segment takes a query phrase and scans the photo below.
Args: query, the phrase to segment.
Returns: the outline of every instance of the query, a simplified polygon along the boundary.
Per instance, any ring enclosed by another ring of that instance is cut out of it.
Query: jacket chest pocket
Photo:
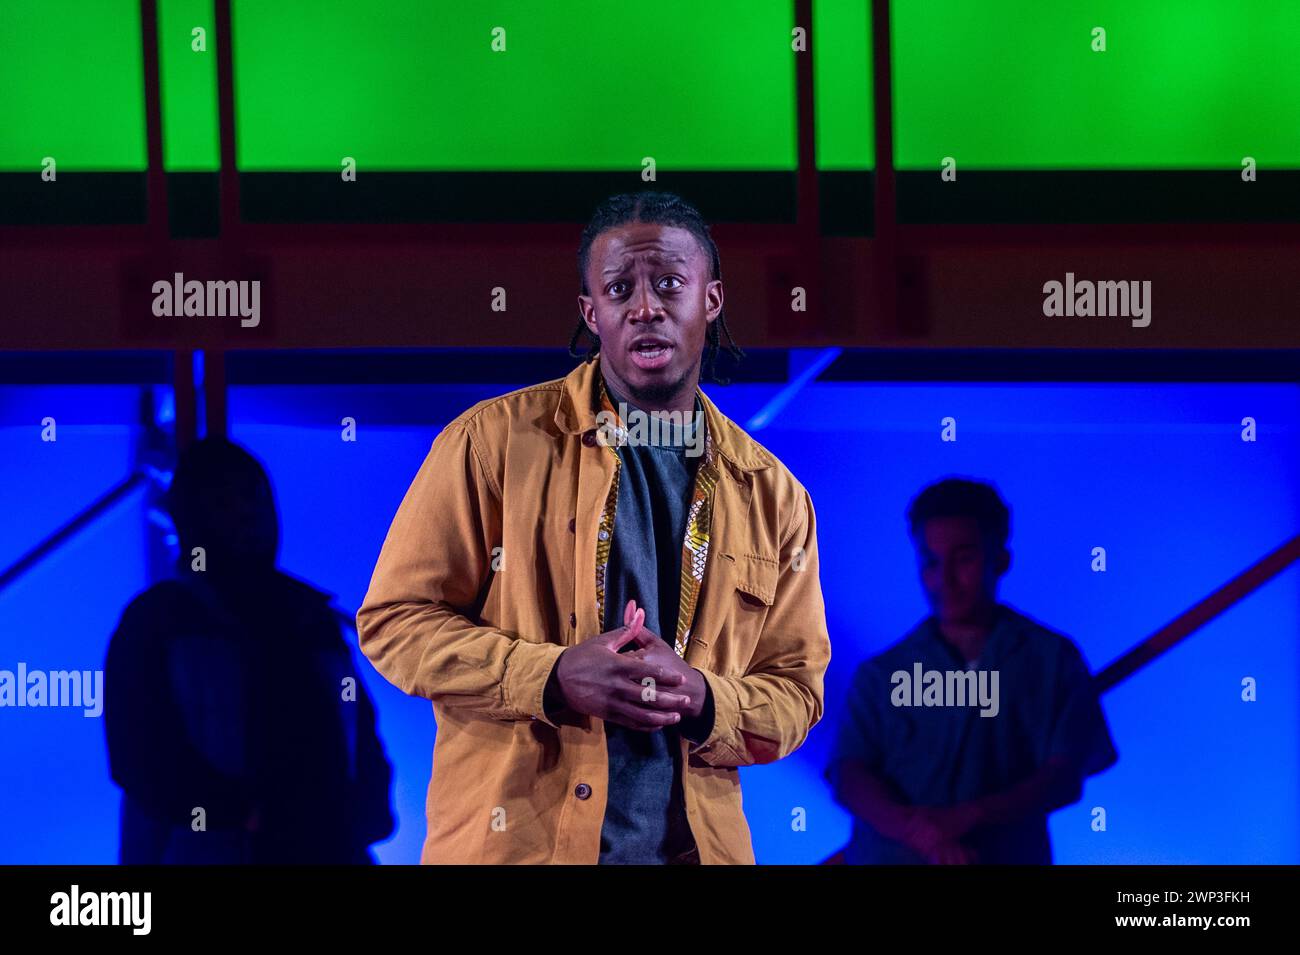
[[[779,573],[779,565],[774,557],[769,558],[756,553],[720,554],[722,592],[718,595],[724,598],[723,619],[712,649],[711,661],[714,671],[725,676],[743,676],[748,669],[774,600]]]

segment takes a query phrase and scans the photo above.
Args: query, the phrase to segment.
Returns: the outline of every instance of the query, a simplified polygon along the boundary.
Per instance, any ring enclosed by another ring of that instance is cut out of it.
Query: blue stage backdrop
[[[845,844],[850,824],[820,777],[849,678],[859,661],[897,639],[925,613],[902,511],[922,485],[949,474],[993,480],[1011,505],[1013,565],[1002,590],[1005,600],[1075,639],[1096,670],[1300,530],[1300,388],[1280,385],[903,384],[823,383],[784,395],[782,385],[703,386],[724,411],[744,426],[779,396],[789,399],[756,435],[809,487],[816,509],[833,658],[826,686],[827,714],[801,750],[780,764],[742,769],[745,808],[761,863],[816,863]],[[1121,758],[1115,767],[1088,782],[1081,802],[1053,815],[1051,829],[1058,863],[1299,863],[1300,571],[1292,567],[1106,696],[1103,702]],[[281,567],[333,593],[347,611],[359,606],[391,516],[438,430],[469,404],[529,382],[466,386],[236,386],[230,392],[231,433],[266,464],[274,480],[282,522]],[[100,388],[0,388],[0,444],[6,512],[0,536],[0,562],[6,565],[131,468],[136,389]],[[116,859],[117,792],[108,779],[101,721],[72,710],[0,710],[0,862],[108,863]],[[98,668],[122,605],[147,584],[147,510],[139,492],[0,595],[1,668]],[[417,862],[424,831],[423,802],[435,729],[429,704],[390,687],[356,654],[379,711],[379,729],[396,769],[393,795],[400,828],[376,853],[383,862]],[[42,443],[38,423],[48,413],[60,418],[59,441]],[[1258,680],[1258,702],[1240,701],[1244,677]],[[957,441],[940,441],[941,418],[956,418]],[[1106,573],[1089,569],[1095,546],[1107,548]],[[1090,829],[1093,806],[1106,807],[1108,830]],[[1258,421],[1258,441],[1240,440],[1244,417]],[[340,440],[344,417],[357,420],[356,442]],[[806,830],[791,824],[802,809]]]

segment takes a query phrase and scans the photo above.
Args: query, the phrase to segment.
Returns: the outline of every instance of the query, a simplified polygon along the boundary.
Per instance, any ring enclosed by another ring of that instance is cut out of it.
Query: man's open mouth
[[[673,347],[670,343],[662,339],[648,338],[634,343],[631,349],[634,363],[639,367],[646,370],[651,370],[665,366],[671,357]]]

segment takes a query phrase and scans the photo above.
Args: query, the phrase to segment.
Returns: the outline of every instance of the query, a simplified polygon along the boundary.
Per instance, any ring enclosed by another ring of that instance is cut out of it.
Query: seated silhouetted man
[[[850,864],[990,863],[1051,864],[1047,814],[1080,799],[1083,779],[1112,765],[1117,758],[1087,665],[1074,643],[996,600],[997,582],[1010,566],[1008,509],[992,486],[951,478],[928,487],[909,505],[908,517],[924,589],[933,612],[902,639],[861,665],[853,680],[827,774],[838,799],[856,817],[845,861]]]
[[[110,643],[105,676],[105,718],[112,778],[123,790],[121,852],[122,863],[370,863],[369,845],[390,835],[394,822],[388,805],[391,769],[375,731],[373,707],[357,675],[328,595],[276,569],[278,524],[270,481],[258,461],[225,439],[203,439],[183,452],[167,500],[182,545],[177,577],[151,586],[128,604]]]

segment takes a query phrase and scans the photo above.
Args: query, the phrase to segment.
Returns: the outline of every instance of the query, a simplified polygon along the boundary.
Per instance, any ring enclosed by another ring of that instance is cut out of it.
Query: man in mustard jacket
[[[698,386],[702,366],[710,375],[725,323],[718,251],[698,211],[671,193],[614,196],[601,205],[583,235],[579,253],[581,331],[596,339],[581,364],[569,375],[474,404],[441,430],[406,494],[387,535],[357,621],[361,650],[402,691],[432,700],[437,728],[427,806],[426,863],[552,863],[617,864],[754,863],[750,834],[742,808],[738,767],[775,761],[796,750],[823,714],[823,679],[830,651],[819,573],[815,515],[810,495],[784,465],[723,414]]]

